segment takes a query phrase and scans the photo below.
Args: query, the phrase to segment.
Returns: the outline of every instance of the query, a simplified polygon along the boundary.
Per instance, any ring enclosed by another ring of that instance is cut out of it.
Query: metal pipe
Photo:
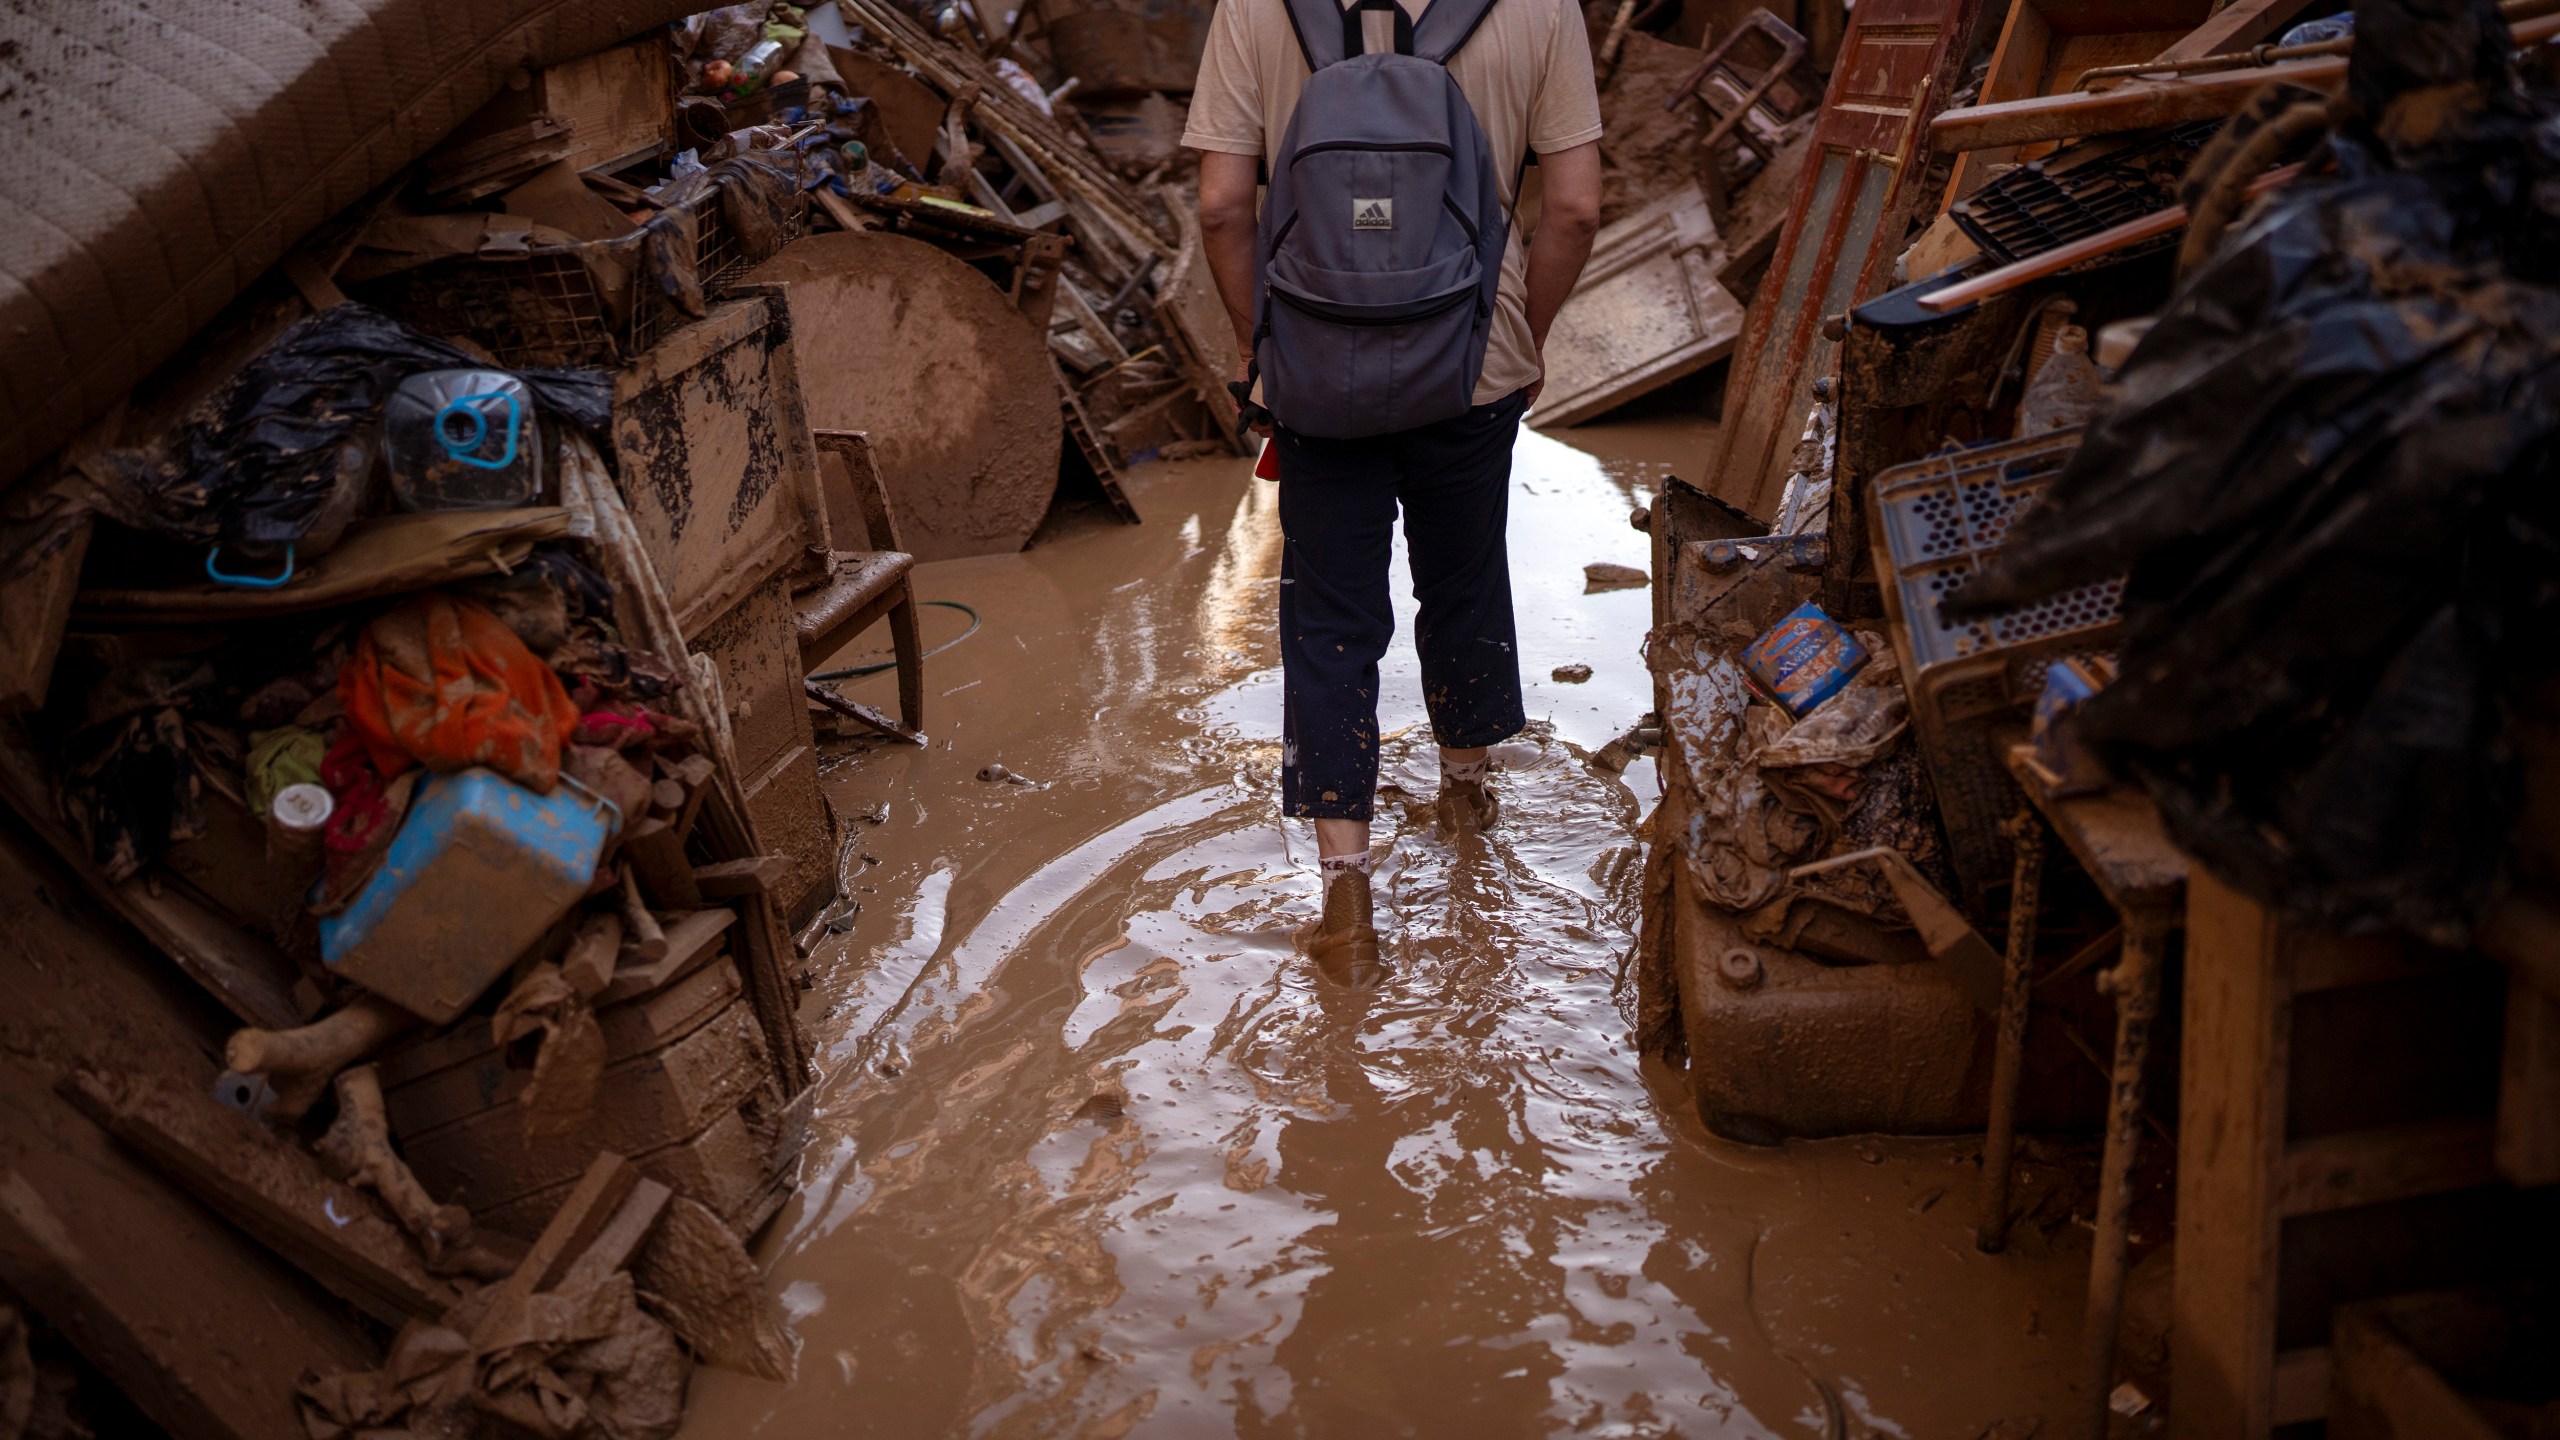
[[[2084,1327],[2083,1411],[2077,1433],[2083,1440],[2108,1440],[2108,1419],[2127,1268],[2133,1170],[2140,1142],[2145,1068],[2159,1005],[2162,952],[2170,918],[2164,913],[2128,913],[2122,959],[2101,977],[2116,1002],[2118,1021]]]
[[[2037,936],[2044,851],[2044,826],[2030,803],[2002,827],[2013,842],[2015,857],[2001,1001],[1975,1242],[1981,1252],[1995,1255],[2005,1248],[2018,1102],[2029,1013],[2033,954]]]

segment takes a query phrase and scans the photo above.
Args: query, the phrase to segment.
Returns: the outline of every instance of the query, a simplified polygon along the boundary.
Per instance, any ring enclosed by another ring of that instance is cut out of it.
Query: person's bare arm
[[[1237,374],[1241,376],[1252,355],[1255,306],[1254,283],[1254,248],[1257,242],[1257,199],[1259,164],[1257,157],[1204,150],[1201,154],[1198,212],[1205,255],[1216,287],[1228,313],[1239,351]],[[1593,170],[1596,196],[1597,162]]]
[[[1543,346],[1553,322],[1576,283],[1589,256],[1598,228],[1603,175],[1597,141],[1538,157],[1542,188],[1542,212],[1525,256],[1525,315],[1543,364]],[[1529,387],[1532,404],[1544,387],[1543,375]],[[1205,217],[1207,188],[1204,168],[1203,205]]]

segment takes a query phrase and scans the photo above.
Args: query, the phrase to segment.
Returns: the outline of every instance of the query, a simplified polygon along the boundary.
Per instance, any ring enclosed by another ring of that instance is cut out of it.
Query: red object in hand
[[[1266,438],[1262,447],[1253,473],[1257,479],[1276,481],[1280,478],[1276,442]]]

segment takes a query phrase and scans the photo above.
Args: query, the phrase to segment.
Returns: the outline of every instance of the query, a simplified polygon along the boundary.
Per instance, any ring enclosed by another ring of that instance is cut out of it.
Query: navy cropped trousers
[[[1401,506],[1417,613],[1414,637],[1429,716],[1438,744],[1455,749],[1489,745],[1518,733],[1525,724],[1505,538],[1512,450],[1527,398],[1524,391],[1431,426],[1353,441],[1312,437],[1278,427],[1279,508],[1284,536],[1279,612],[1284,681],[1283,813],[1299,817],[1368,820],[1377,780],[1379,661],[1395,633],[1389,578],[1392,529]]]

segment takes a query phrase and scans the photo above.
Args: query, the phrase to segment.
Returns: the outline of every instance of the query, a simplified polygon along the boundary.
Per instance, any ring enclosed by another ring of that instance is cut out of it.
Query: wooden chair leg
[[[903,578],[898,583],[898,598],[888,615],[898,672],[901,717],[909,728],[923,730],[923,652],[911,580]]]

